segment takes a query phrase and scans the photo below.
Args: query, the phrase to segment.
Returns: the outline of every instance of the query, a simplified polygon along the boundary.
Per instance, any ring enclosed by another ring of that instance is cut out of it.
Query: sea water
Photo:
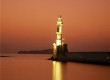
[[[47,60],[49,58],[53,55],[51,54],[19,54],[13,53],[15,54],[1,54],[4,56],[10,56],[8,57],[0,57],[0,80],[110,80],[110,66],[105,65],[89,64],[80,63],[72,62],[62,62]]]

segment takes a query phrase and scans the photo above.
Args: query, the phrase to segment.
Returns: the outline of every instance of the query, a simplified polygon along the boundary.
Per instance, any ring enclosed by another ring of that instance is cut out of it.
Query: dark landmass
[[[61,55],[56,58],[58,59],[54,59],[52,56],[49,60],[61,61],[66,62],[70,61],[71,62],[76,62],[89,63],[101,64],[105,64],[110,65],[110,52],[69,52],[69,54],[68,52],[66,56],[61,56]]]
[[[12,57],[10,56],[0,56],[1,57]]]
[[[53,50],[51,49],[47,49],[45,50],[39,50],[31,51],[33,50],[29,51],[19,51],[18,54],[52,54],[53,52]]]
[[[109,65],[110,63],[110,52],[68,52],[68,54],[67,52],[65,56],[63,55],[58,56],[57,59],[52,58],[54,57],[49,58],[49,60],[59,61],[66,62],[76,62],[89,63],[104,64],[105,64]],[[52,54],[53,52],[53,50],[51,49],[45,49],[47,50],[42,50],[28,51],[19,51],[18,54]],[[3,55],[2,57],[4,57]]]

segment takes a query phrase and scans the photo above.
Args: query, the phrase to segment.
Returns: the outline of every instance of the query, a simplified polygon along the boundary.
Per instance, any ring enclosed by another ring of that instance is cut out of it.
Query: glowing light
[[[57,61],[53,61],[53,64],[57,63],[55,62]]]
[[[62,27],[59,27],[59,32],[62,32]]]
[[[57,25],[61,24],[63,22],[57,22]]]
[[[61,45],[61,40],[56,40],[56,42],[57,46]]]
[[[57,39],[61,39],[61,34],[57,34]]]
[[[53,61],[53,80],[62,80],[62,73],[61,66],[61,62],[59,62]]]
[[[54,42],[53,44],[53,57],[56,58],[57,56],[57,46]]]
[[[57,44],[53,43],[53,46],[56,47],[56,45]]]

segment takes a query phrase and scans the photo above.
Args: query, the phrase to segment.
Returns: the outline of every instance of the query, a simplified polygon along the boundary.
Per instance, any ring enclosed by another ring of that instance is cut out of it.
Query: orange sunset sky
[[[62,15],[63,23],[64,23],[63,28],[63,37],[68,45],[69,51],[74,51],[72,52],[79,51],[110,51],[110,0],[1,0],[1,13],[0,11],[1,17],[1,31],[0,36],[1,34],[0,41],[1,46],[0,48],[2,52],[3,53],[8,52],[16,52],[20,50],[40,50],[52,48],[53,42],[55,42],[56,36],[56,25],[57,19],[60,13]]]

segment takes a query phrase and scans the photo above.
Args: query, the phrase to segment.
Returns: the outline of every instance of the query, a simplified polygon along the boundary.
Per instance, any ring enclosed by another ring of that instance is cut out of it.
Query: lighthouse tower
[[[62,30],[63,24],[62,20],[61,15],[60,15],[57,22],[57,33],[56,31],[57,38],[56,39],[56,43],[53,43],[53,58],[56,59],[61,56],[65,55],[66,52],[68,52],[67,48],[67,44],[64,44],[64,41],[62,39]]]
[[[57,46],[61,46],[62,44],[62,28],[63,24],[61,16],[61,14],[59,18],[58,17],[57,26],[57,30],[56,34],[57,34],[56,44]]]

